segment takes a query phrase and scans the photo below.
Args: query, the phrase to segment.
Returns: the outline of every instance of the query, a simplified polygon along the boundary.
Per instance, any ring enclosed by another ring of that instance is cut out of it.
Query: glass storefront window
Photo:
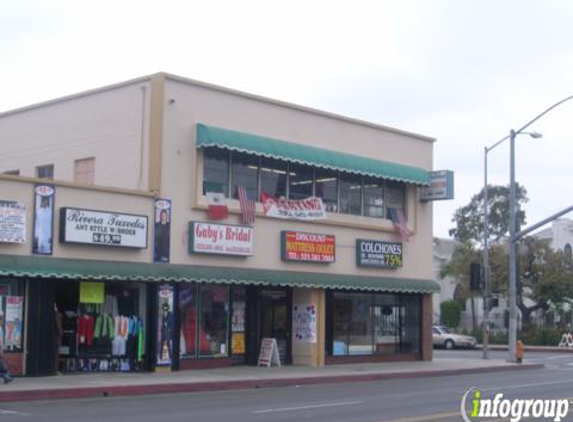
[[[181,283],[179,291],[180,335],[180,358],[196,357],[197,347],[196,341],[197,333],[197,310],[196,306],[197,300],[197,285],[193,283]],[[200,347],[209,350],[209,345],[202,341]]]
[[[373,331],[372,322],[370,317],[371,311],[372,294],[350,294],[352,312],[351,323],[349,329],[349,355],[373,354]]]
[[[327,349],[332,351],[332,356],[371,355],[378,354],[419,353],[421,349],[421,299],[419,295],[411,295],[372,293],[344,292],[335,292],[326,299],[331,302],[332,313],[326,316],[332,320],[332,343]]]
[[[362,187],[360,176],[347,174],[345,175],[341,175],[340,180],[340,195],[339,208],[341,213],[357,215],[361,215]]]
[[[286,198],[287,162],[266,158],[261,158],[261,165],[260,169],[261,175],[261,192],[266,192],[269,196],[279,198],[281,197]]]
[[[229,151],[212,147],[203,149],[203,194],[210,192],[223,192],[227,198],[229,195]]]
[[[290,164],[289,169],[289,199],[305,199],[313,196],[313,168],[309,166],[294,164]]]
[[[234,152],[232,154],[232,171],[231,178],[232,194],[233,198],[238,198],[237,187],[245,187],[249,199],[255,201],[259,201],[258,187],[259,161],[258,157],[244,153]]]
[[[204,337],[209,346],[209,350],[205,350],[201,345],[200,356],[221,357],[228,355],[228,331],[229,309],[228,290],[228,286],[208,285],[200,285],[200,292],[201,320],[200,335],[202,340]]]
[[[3,316],[0,320],[0,331],[5,349],[9,351],[20,351],[23,349],[24,333],[24,304],[25,290],[23,282],[14,279],[0,278],[0,310]]]
[[[351,319],[351,302],[347,293],[338,293],[338,292],[333,294],[333,356],[347,355],[348,351],[348,339],[349,327]]]
[[[364,216],[379,218],[384,218],[384,185],[382,179],[368,178],[364,178],[363,193],[363,204]]]
[[[372,308],[374,333],[375,352],[379,354],[396,354],[397,348],[399,341],[399,319],[400,317],[398,304],[396,302],[397,297],[394,295],[376,294],[374,298],[374,304]]]
[[[315,169],[315,196],[321,198],[326,208],[327,212],[338,212],[338,172],[321,169]]]

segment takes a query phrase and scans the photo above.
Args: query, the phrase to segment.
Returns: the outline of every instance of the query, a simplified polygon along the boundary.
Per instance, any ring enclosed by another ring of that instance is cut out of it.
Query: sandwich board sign
[[[261,346],[258,361],[258,366],[264,366],[269,367],[274,364],[281,367],[280,359],[279,355],[278,346],[275,338],[263,338],[261,342]]]

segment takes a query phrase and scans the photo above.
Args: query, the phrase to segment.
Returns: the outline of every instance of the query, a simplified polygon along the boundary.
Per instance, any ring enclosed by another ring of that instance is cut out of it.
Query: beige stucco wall
[[[117,192],[94,189],[55,185],[54,226],[53,257],[62,258],[73,258],[116,261],[152,262],[152,237],[153,197],[141,195],[117,191]],[[109,212],[136,214],[148,216],[148,247],[144,249],[136,249],[106,246],[69,244],[59,242],[58,238],[59,228],[59,208],[67,206]],[[0,254],[13,255],[31,255],[32,247],[34,220],[34,182],[25,180],[20,181],[0,175],[0,200],[13,201],[26,206],[26,221],[27,231],[25,244],[0,243]]]
[[[37,166],[54,164],[54,179],[73,182],[74,160],[95,157],[95,184],[131,189],[147,189],[148,167],[148,145],[150,81],[146,79],[130,83],[78,95],[0,114],[0,141],[2,145],[2,156],[0,160],[0,173],[19,169],[21,176],[35,177]]]
[[[315,113],[274,102],[167,78],[163,127],[162,196],[173,200],[171,261],[175,263],[279,269],[285,270],[431,279],[433,275],[432,258],[432,204],[418,202],[419,190],[414,187],[408,188],[408,218],[414,237],[404,244],[404,267],[396,270],[358,268],[355,263],[355,240],[359,238],[392,241],[400,241],[390,222],[386,220],[332,214],[328,220],[319,222],[305,222],[264,218],[259,207],[255,228],[255,251],[253,257],[243,258],[187,254],[187,233],[189,220],[207,221],[206,205],[200,191],[202,173],[201,154],[195,147],[195,124],[201,123],[335,150],[423,168],[431,171],[433,142],[427,138],[419,137],[320,113]],[[283,262],[280,257],[280,230],[294,230],[336,235],[336,263],[327,265]],[[232,216],[222,223],[239,224],[238,201],[230,201]]]

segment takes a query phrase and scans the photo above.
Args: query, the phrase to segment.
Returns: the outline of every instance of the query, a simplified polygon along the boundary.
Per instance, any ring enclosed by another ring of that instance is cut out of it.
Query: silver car
[[[451,332],[447,327],[443,326],[433,326],[433,345],[436,347],[443,347],[450,350],[458,347],[473,348],[476,346],[477,342],[476,338],[472,336],[456,334]]]

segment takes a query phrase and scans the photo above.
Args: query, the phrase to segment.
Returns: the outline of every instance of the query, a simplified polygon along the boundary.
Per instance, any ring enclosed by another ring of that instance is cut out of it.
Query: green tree
[[[452,220],[457,226],[449,230],[449,234],[457,240],[464,242],[470,241],[481,245],[483,238],[483,228],[484,224],[483,215],[484,189],[482,188],[480,192],[471,198],[470,203],[456,210]],[[494,243],[499,242],[509,231],[509,186],[492,186],[488,185],[488,222],[489,240]],[[518,228],[525,224],[525,212],[519,209],[521,205],[528,201],[526,189],[518,184],[516,184],[516,200],[518,208],[516,219]]]
[[[538,309],[548,310],[551,304],[559,310],[565,304],[573,305],[573,264],[567,255],[561,251],[556,251],[551,248],[548,241],[527,236],[521,243],[521,252],[519,256],[519,274],[517,290],[517,305],[521,312],[523,327],[529,327],[531,314]]]
[[[452,328],[457,328],[459,325],[461,317],[461,305],[457,301],[453,300],[448,300],[450,301],[445,301],[440,304],[440,315],[441,323],[446,326]]]

